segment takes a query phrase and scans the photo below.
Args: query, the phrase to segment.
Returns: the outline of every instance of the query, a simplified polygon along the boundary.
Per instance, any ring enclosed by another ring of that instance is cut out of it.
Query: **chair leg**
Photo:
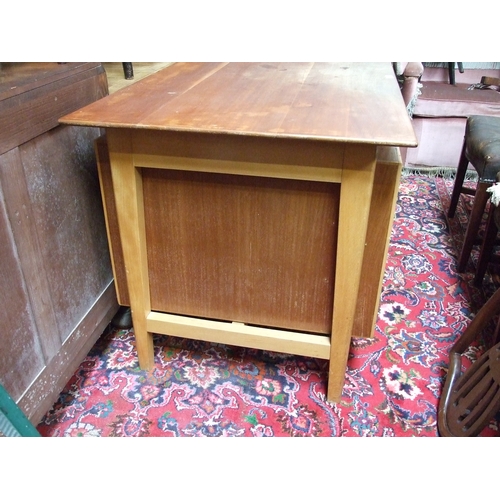
[[[474,286],[481,286],[487,267],[492,255],[498,231],[494,218],[495,206],[491,203],[486,224],[485,235],[481,247],[478,264],[474,281]]]
[[[452,194],[449,208],[448,213],[448,218],[453,218],[455,214],[456,209],[461,192],[469,162],[466,156],[466,142],[464,138],[463,145],[458,167],[457,168],[454,186]]]
[[[464,272],[470,256],[480,225],[489,196],[486,190],[492,185],[492,183],[478,182],[471,212],[461,252],[458,263],[457,269],[459,273]]]
[[[451,85],[455,85],[455,62],[448,62],[448,69],[449,77],[449,81]]]
[[[489,324],[500,311],[500,288],[498,288],[482,307],[481,307],[468,326],[453,345],[450,351],[450,357],[456,354],[462,355],[470,346],[474,341],[479,340],[483,332],[489,325]]]
[[[125,79],[129,80],[134,78],[133,65],[133,63],[129,62],[123,62],[122,64],[124,72]]]

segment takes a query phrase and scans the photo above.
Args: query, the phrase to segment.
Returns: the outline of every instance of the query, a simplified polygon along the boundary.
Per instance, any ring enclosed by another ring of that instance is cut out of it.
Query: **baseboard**
[[[37,425],[53,405],[69,380],[108,325],[118,309],[114,280],[107,287],[64,343],[59,351],[45,367],[19,400],[17,404],[33,425]]]

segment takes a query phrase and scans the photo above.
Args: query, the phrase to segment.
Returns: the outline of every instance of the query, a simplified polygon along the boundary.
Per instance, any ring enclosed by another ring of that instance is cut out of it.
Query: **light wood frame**
[[[192,156],[180,154],[175,147],[175,155],[164,131],[111,128],[106,132],[121,243],[139,361],[141,368],[148,370],[154,366],[153,333],[162,334],[328,359],[330,363],[327,396],[328,401],[339,402],[341,397],[351,337],[372,337],[378,310],[381,288],[401,169],[399,148],[344,142],[334,142],[283,140],[277,142],[264,138],[254,161],[249,157],[230,159],[215,155],[210,151]],[[320,335],[170,314],[151,310],[141,168],[176,169],[242,175],[251,175],[336,183],[340,183],[340,199],[334,291],[332,330],[331,336]],[[289,150],[297,145],[311,149],[311,164],[295,164],[288,153],[284,162],[274,162],[275,152],[269,150],[273,146]]]

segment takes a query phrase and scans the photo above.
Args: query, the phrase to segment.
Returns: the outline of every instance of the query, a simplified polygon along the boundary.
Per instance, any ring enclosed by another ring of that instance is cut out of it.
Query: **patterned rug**
[[[448,221],[446,216],[453,180],[407,174],[402,178],[375,333],[372,339],[353,339],[341,402],[336,404],[325,401],[328,361],[155,335],[155,369],[151,372],[140,371],[137,361],[133,331],[110,329],[103,334],[38,427],[42,436],[397,436],[437,436],[437,408],[446,373],[450,347],[498,285],[494,275],[488,273],[481,290],[471,285],[477,254],[473,255],[466,274],[458,276],[455,265],[470,208],[470,200],[462,196],[455,219]],[[477,345],[468,350],[463,362],[466,367],[479,356],[484,347]],[[499,419],[492,421],[484,436],[498,435]]]

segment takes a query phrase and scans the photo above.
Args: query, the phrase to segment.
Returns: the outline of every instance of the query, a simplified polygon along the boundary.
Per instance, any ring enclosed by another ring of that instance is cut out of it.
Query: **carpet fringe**
[[[416,165],[412,165],[403,167],[402,174],[404,176],[415,175],[419,175],[427,177],[437,177],[447,179],[454,179],[456,174],[456,168],[450,167],[433,167]],[[478,180],[477,171],[469,169],[466,173],[465,180],[476,181]]]

